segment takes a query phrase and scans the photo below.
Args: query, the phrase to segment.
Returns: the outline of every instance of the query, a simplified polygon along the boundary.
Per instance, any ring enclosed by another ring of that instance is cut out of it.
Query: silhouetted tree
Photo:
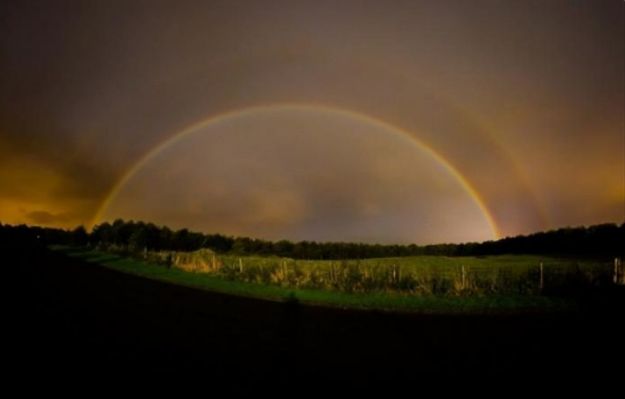
[[[71,233],[71,241],[73,245],[83,246],[87,244],[89,239],[89,236],[84,226],[80,226],[76,227]]]
[[[59,229],[0,224],[0,243],[4,246],[18,245],[37,246],[57,244],[85,245],[89,243],[107,246],[111,244],[134,251],[149,250],[163,250],[192,251],[201,248],[208,248],[221,253],[272,255],[302,259],[348,259],[424,255],[467,256],[503,254],[542,254],[601,257],[624,256],[625,224],[603,224],[586,227],[571,227],[479,243],[441,244],[422,246],[414,245],[389,245],[354,243],[301,241],[296,243],[286,240],[274,242],[244,237],[230,237],[218,234],[204,234],[183,229],[174,232],[166,226],[158,227],[151,223],[118,220],[110,224],[105,222],[96,226],[90,234],[81,226],[70,231]]]
[[[137,251],[147,249],[148,239],[148,233],[146,228],[142,225],[137,225],[132,231],[129,238],[128,242],[128,246],[130,250]]]

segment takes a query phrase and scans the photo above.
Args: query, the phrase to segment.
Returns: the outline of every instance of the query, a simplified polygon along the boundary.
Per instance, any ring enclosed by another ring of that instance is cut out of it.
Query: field
[[[58,247],[66,254],[120,271],[145,277],[213,291],[270,300],[344,307],[430,313],[470,313],[542,311],[557,311],[576,308],[579,294],[611,286],[614,268],[606,261],[511,255],[482,257],[457,257],[427,256],[335,261],[297,260],[274,257],[243,257],[215,254],[208,250],[185,253],[165,252],[140,254],[131,258],[130,254]]]
[[[613,366],[615,359],[623,359],[623,317],[625,306],[623,286],[607,286],[590,306],[559,310],[547,307],[559,298],[547,295],[503,296],[497,301],[488,296],[463,295],[410,295],[402,312],[355,309],[364,306],[398,309],[392,293],[365,294],[296,289],[230,280],[204,273],[191,273],[105,253],[76,252],[70,257],[60,250],[8,248],[5,252],[17,275],[10,283],[15,288],[8,325],[10,347],[8,361],[11,376],[57,377],[59,382],[87,378],[104,385],[145,376],[146,381],[194,381],[213,388],[225,383],[230,391],[285,388],[290,386],[341,387],[353,390],[384,389],[413,389],[436,380],[455,381],[468,380],[518,384],[566,384],[572,381],[601,382],[592,386],[605,386],[605,381],[617,381],[623,368]],[[548,306],[520,312],[523,298]],[[313,300],[335,301],[333,306],[307,306]],[[363,302],[370,295],[388,302]],[[490,304],[493,311],[482,311]]]

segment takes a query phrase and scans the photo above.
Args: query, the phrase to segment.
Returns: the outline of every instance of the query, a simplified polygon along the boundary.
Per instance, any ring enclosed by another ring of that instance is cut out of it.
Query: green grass
[[[294,302],[345,308],[369,309],[436,314],[476,314],[487,313],[552,312],[571,310],[576,306],[574,301],[550,296],[509,294],[475,295],[417,295],[410,293],[387,291],[377,292],[349,292],[334,290],[300,288],[240,281],[213,274],[191,272],[100,251],[60,247],[54,247],[56,251],[122,272],[185,286],[229,294],[275,301]],[[526,275],[528,268],[535,268],[542,261],[546,267],[561,268],[567,267],[568,261],[527,256],[514,256],[506,255],[480,258],[468,257],[453,258],[432,256],[360,260],[361,264],[372,266],[399,264],[403,270],[417,274],[431,273],[457,275],[460,266],[464,265],[467,271],[494,274],[494,270],[503,269],[507,273]],[[299,268],[330,268],[330,261],[296,261]],[[240,257],[245,265],[255,265],[270,262],[283,261],[278,258]],[[223,263],[238,262],[239,257],[221,256]],[[586,267],[591,268],[594,263],[590,262]],[[335,265],[341,262],[333,261]]]

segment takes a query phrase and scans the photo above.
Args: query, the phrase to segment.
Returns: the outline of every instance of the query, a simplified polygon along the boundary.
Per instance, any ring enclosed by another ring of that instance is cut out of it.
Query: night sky
[[[0,7],[0,222],[66,227],[86,226],[120,217],[197,230],[272,239],[423,243],[483,240],[565,226],[625,221],[625,1],[480,1],[23,1],[3,1]]]

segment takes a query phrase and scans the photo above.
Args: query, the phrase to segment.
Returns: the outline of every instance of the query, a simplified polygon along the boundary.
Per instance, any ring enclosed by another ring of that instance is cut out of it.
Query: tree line
[[[165,226],[158,226],[152,223],[118,220],[111,223],[106,222],[95,226],[90,233],[82,225],[72,230],[21,225],[16,226],[0,224],[0,241],[3,246],[19,247],[29,244],[49,245],[56,244],[101,247],[114,246],[124,248],[130,251],[193,251],[202,248],[208,248],[219,253],[243,255],[273,255],[298,259],[354,259],[426,255],[467,256],[506,254],[530,254],[592,256],[624,256],[625,224],[608,223],[590,226],[571,227],[477,243],[422,245],[389,245],[341,242],[291,241],[285,240],[271,241],[246,237],[235,237],[219,234],[206,234],[183,229],[173,230]]]

